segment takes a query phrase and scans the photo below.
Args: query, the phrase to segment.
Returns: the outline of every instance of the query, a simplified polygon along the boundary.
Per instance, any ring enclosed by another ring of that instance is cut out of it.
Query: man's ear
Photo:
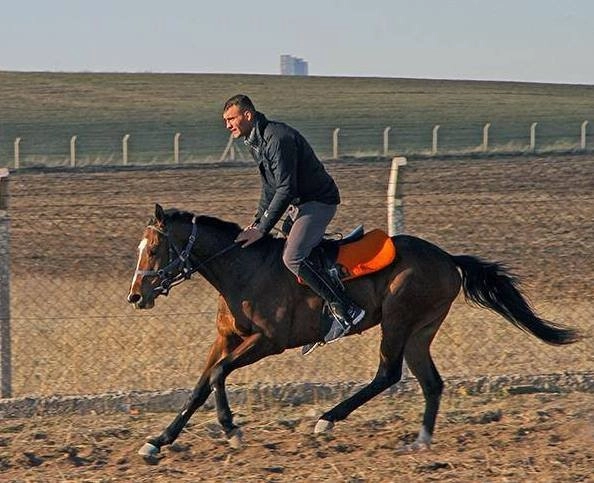
[[[245,117],[249,122],[253,121],[254,117],[254,113],[252,111],[248,110],[246,111],[245,112]]]
[[[165,219],[165,214],[163,209],[159,203],[155,204],[155,219],[160,223],[164,223]]]

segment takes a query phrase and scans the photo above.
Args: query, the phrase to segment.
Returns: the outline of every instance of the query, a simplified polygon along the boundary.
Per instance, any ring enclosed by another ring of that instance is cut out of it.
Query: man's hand
[[[243,243],[242,248],[245,248],[259,240],[264,236],[264,233],[254,226],[251,225],[246,228],[239,234],[235,240],[236,243]]]

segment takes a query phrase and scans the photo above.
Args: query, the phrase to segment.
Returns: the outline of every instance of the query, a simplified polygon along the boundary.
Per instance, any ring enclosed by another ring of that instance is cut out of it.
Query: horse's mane
[[[213,216],[205,215],[196,215],[191,212],[174,208],[169,208],[164,210],[166,221],[172,222],[191,223],[194,216],[196,216],[196,220],[199,225],[212,227],[235,236],[242,230],[241,226],[234,222],[229,222]],[[269,232],[265,237],[265,239],[275,239]],[[153,225],[157,222],[154,217],[148,223]]]
[[[165,210],[166,219],[172,222],[181,222],[190,223],[195,215],[198,222],[196,223],[203,225],[211,226],[218,229],[231,232],[236,232],[241,231],[241,227],[236,223],[223,220],[212,216],[204,215],[196,215],[190,212],[176,209],[177,208],[172,208]]]

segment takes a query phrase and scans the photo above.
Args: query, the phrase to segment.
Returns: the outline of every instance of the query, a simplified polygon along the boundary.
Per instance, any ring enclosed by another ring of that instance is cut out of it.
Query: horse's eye
[[[157,255],[157,251],[156,248],[149,248],[148,251],[148,255],[151,257],[153,257]]]

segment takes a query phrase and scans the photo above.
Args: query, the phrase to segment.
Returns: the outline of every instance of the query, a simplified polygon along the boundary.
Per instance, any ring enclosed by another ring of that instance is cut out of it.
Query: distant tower
[[[301,58],[294,57],[290,55],[285,54],[280,56],[280,61],[281,75],[300,76],[308,76],[308,63]]]

